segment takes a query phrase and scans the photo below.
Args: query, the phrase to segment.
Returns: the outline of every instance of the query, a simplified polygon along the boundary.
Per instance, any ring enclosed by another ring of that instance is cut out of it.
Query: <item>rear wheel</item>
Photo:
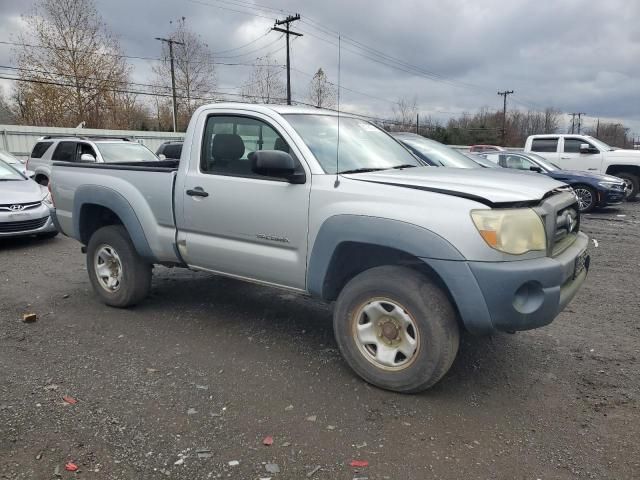
[[[459,342],[459,329],[454,308],[444,292],[425,276],[409,268],[394,266],[374,267],[356,276],[344,287],[336,303],[334,314],[334,330],[337,343],[344,358],[354,371],[369,383],[385,389],[408,393],[422,391],[437,383],[449,369],[457,353]]]
[[[120,225],[112,225],[98,229],[91,237],[87,247],[87,268],[92,285],[95,291],[107,305],[118,307],[127,307],[137,304],[148,295],[151,285],[151,265],[143,260],[136,251],[124,227]]]
[[[638,194],[640,186],[638,177],[630,173],[622,172],[614,175],[621,179],[625,182],[625,196],[627,200],[634,200]]]
[[[597,203],[597,195],[595,190],[591,187],[584,185],[574,185],[573,189],[578,199],[579,209],[581,213],[587,213],[592,211],[595,207]]]

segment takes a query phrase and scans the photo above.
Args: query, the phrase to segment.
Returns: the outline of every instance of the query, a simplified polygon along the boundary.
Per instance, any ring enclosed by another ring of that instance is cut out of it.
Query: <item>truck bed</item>
[[[104,200],[107,196],[119,208],[140,225],[150,251],[147,256],[158,262],[179,262],[175,252],[175,224],[173,210],[173,188],[179,161],[173,160],[153,162],[90,163],[53,162],[51,186],[57,220],[64,234],[83,241],[78,227],[84,206],[89,205],[94,201],[104,204]]]

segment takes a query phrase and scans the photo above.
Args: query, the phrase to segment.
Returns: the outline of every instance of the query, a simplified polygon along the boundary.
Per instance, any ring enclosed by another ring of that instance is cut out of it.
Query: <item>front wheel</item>
[[[111,225],[100,228],[91,236],[87,248],[87,268],[92,286],[103,302],[113,307],[127,307],[137,304],[148,295],[151,285],[151,265],[143,260],[138,254],[125,228],[120,225]]]
[[[630,173],[622,172],[614,175],[621,179],[625,182],[625,196],[627,200],[635,200],[640,188],[638,176]]]
[[[574,185],[573,189],[578,199],[579,209],[581,213],[587,213],[592,211],[595,207],[597,203],[596,196],[596,191],[592,188],[588,186],[584,185]]]
[[[399,392],[410,393],[422,391],[437,383],[449,369],[457,353],[459,342],[459,329],[454,308],[444,292],[427,277],[407,267],[383,266],[370,269],[358,275],[348,282],[338,297],[334,313],[334,330],[337,343],[343,356],[352,369],[367,382],[382,388]]]

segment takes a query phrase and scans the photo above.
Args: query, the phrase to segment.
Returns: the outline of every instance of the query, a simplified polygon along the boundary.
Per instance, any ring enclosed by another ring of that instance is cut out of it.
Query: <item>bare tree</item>
[[[414,128],[418,109],[417,104],[417,100],[416,96],[411,99],[403,97],[396,102],[393,107],[394,121],[396,125],[392,129],[402,131],[407,130],[411,130]]]
[[[282,103],[286,102],[286,87],[281,78],[282,72],[282,67],[276,63],[268,54],[267,56],[256,59],[256,63],[249,79],[242,87],[241,93],[244,100],[253,103]]]
[[[177,122],[179,127],[185,127],[195,109],[213,99],[216,82],[213,56],[208,47],[201,37],[190,30],[186,23],[186,18],[182,17],[176,23],[172,22],[175,28],[169,37],[177,42],[173,48],[177,97],[178,117]],[[163,61],[153,68],[156,78],[154,83],[165,93],[170,92],[171,80],[169,49],[166,43],[163,43],[162,57]],[[167,103],[171,101],[168,97],[164,97],[161,103]],[[156,103],[160,103],[160,99],[156,99]]]
[[[309,102],[318,107],[330,108],[335,106],[337,95],[337,89],[328,79],[322,68],[319,68],[311,80],[309,86],[309,92],[308,96]]]
[[[100,126],[103,116],[109,114],[95,107],[104,103],[105,96],[111,96],[114,89],[127,89],[129,68],[123,59],[118,41],[107,28],[97,11],[93,0],[39,0],[30,13],[22,17],[27,27],[19,37],[21,45],[14,52],[18,65],[20,78],[13,96],[21,121],[38,124],[73,125],[85,121],[88,126]],[[38,48],[28,47],[35,44]]]

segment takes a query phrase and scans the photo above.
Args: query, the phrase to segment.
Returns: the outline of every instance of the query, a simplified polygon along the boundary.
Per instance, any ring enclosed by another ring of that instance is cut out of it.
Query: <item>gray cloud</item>
[[[368,96],[345,90],[341,95],[346,108],[386,117],[391,115],[392,102],[402,96],[417,97],[421,113],[445,120],[453,113],[472,112],[484,106],[498,108],[501,100],[496,91],[507,88],[517,91],[509,100],[513,108],[555,107],[565,112],[578,111],[587,112],[587,125],[598,117],[622,121],[640,134],[640,31],[636,23],[640,15],[640,1],[612,0],[605,2],[573,0],[540,1],[528,0],[485,0],[474,2],[470,0],[428,1],[398,0],[394,2],[344,1],[301,2],[292,0],[263,0],[257,3],[292,13],[299,11],[304,20],[295,26],[306,35],[293,43],[293,68],[311,74],[321,66],[333,81],[337,81],[337,41],[333,31],[349,37],[343,42],[341,78],[343,87],[362,92]],[[214,52],[234,48],[259,36],[271,26],[272,20],[230,11],[233,5],[212,0],[152,1],[97,0],[98,8],[128,55],[159,56],[160,46],[153,38],[170,32],[169,20],[185,16],[190,27],[202,37]],[[4,0],[0,9],[1,41],[19,29],[18,15],[27,8],[22,0]],[[438,77],[439,81],[391,68],[366,57],[386,62],[377,54],[357,48],[349,39],[393,56]],[[219,87],[228,91],[247,80],[251,67],[218,66],[216,73]],[[135,81],[146,83],[150,78],[151,62],[132,60]],[[309,76],[293,71],[294,97],[303,98],[306,93]],[[285,45],[281,43],[232,60],[249,63],[260,55]],[[278,37],[275,32],[250,47],[227,55],[242,53],[267,44]],[[7,46],[0,46],[0,63],[5,66],[10,60]],[[283,50],[273,56],[284,64]],[[270,12],[265,15],[275,19],[279,12]],[[266,14],[259,6],[253,13]]]

